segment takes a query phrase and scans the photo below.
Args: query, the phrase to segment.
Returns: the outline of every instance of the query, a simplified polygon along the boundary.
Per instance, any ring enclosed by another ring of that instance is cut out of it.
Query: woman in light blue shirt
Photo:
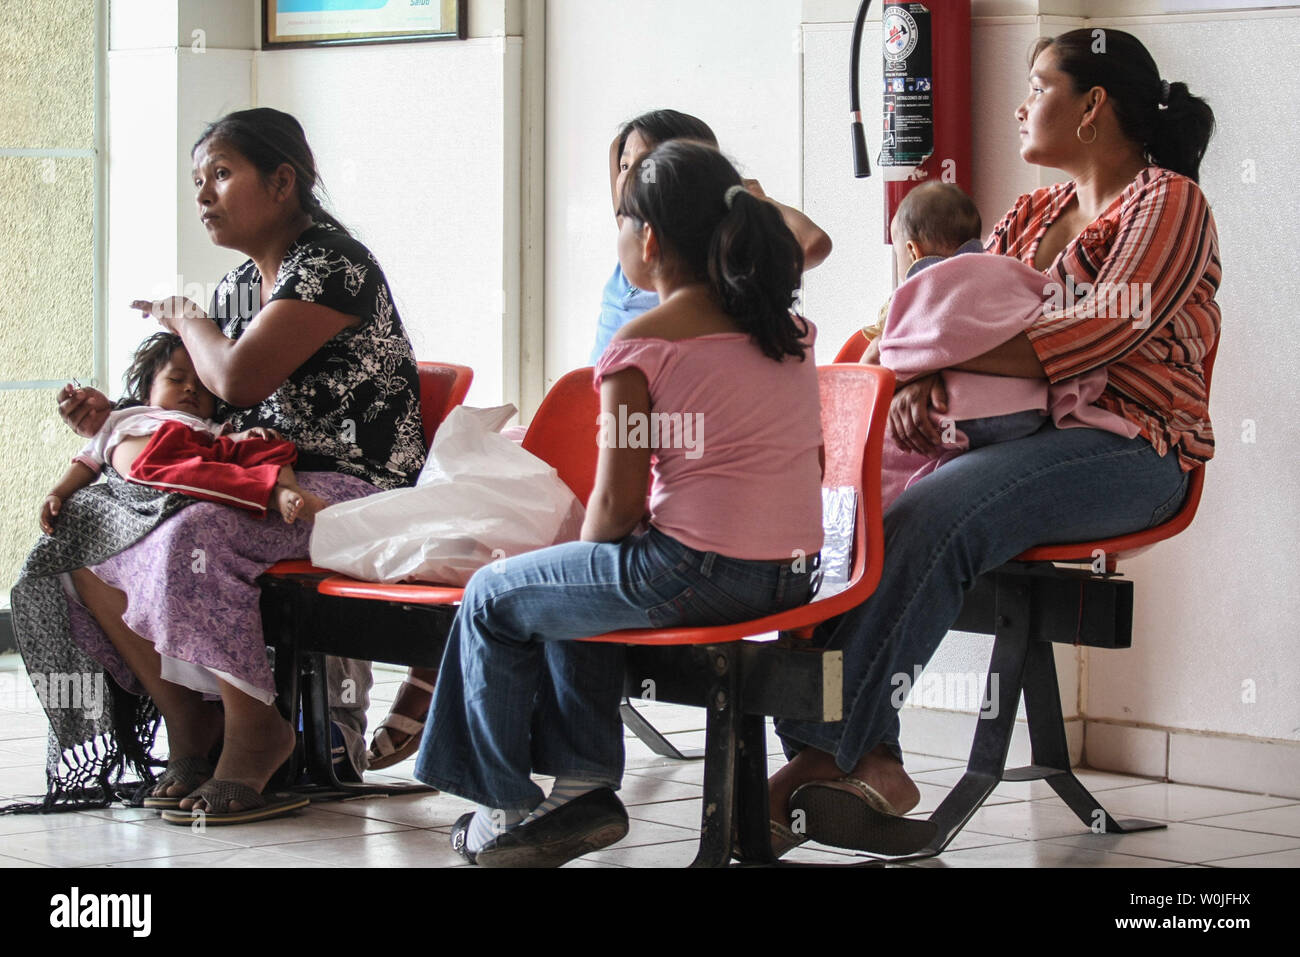
[[[637,157],[672,139],[693,139],[718,147],[717,138],[709,126],[696,117],[673,110],[656,110],[641,115],[626,123],[612,143],[609,150],[611,193],[616,218],[622,179]],[[617,264],[603,294],[596,338],[589,362],[595,366],[614,334],[621,326],[659,304],[658,298],[654,293],[638,289],[627,280]],[[832,244],[827,234],[801,212],[770,199],[763,191],[757,180],[746,180],[745,185],[753,195],[773,203],[803,249],[806,270],[816,267],[830,255]]]

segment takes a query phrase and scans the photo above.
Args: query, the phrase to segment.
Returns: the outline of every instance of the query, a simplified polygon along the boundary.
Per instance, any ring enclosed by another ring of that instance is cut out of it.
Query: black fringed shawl
[[[4,807],[6,813],[47,812],[106,806],[116,800],[132,801],[144,785],[154,782],[154,768],[161,765],[151,754],[161,717],[150,698],[125,692],[71,638],[67,601],[59,574],[103,562],[136,543],[194,499],[127,482],[106,465],[104,481],[78,491],[64,502],[52,536],[43,534],[26,561],[11,594],[14,633],[28,673],[33,678],[50,722],[46,796],[42,802]],[[50,687],[66,687],[70,675],[99,682],[108,692],[106,701],[93,714],[49,694]]]

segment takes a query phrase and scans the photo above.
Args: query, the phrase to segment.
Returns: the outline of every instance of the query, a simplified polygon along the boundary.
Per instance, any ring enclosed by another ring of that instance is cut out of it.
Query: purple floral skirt
[[[134,545],[91,569],[102,581],[126,593],[128,604],[123,620],[132,631],[150,641],[164,659],[164,673],[187,675],[213,671],[264,701],[272,700],[276,691],[263,637],[257,580],[276,561],[307,557],[311,526],[302,522],[286,525],[276,512],[260,518],[254,513],[215,503],[198,502],[181,510]],[[144,693],[141,686],[88,610],[77,602],[69,601],[71,638],[129,692]],[[362,479],[329,472],[306,472],[297,475],[301,487],[335,503],[363,497],[380,491]],[[183,678],[171,678],[190,687],[195,686]]]

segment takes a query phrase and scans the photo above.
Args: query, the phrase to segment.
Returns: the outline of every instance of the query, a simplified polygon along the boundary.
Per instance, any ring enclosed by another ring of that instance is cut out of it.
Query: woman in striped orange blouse
[[[1210,458],[1214,448],[1203,362],[1219,335],[1220,313],[1214,298],[1221,276],[1216,228],[1207,202],[1197,184],[1200,163],[1214,128],[1213,113],[1181,83],[1166,83],[1139,40],[1121,31],[1079,30],[1039,41],[1032,53],[1028,97],[1016,112],[1024,161],[1069,172],[1071,181],[1023,195],[989,237],[987,251],[1016,257],[1044,272],[1052,299],[1041,320],[1016,339],[960,367],[967,371],[1062,380],[1104,368],[1110,383],[1097,404],[1131,422],[1135,438],[1085,428],[1059,430],[1049,422],[1028,438],[974,450],[913,485],[886,511],[884,577],[870,601],[819,630],[819,643],[844,649],[845,718],[839,723],[777,722],[791,760],[771,781],[774,849],[779,852],[801,840],[789,831],[789,811],[812,803],[819,809],[818,840],[866,850],[888,832],[890,816],[905,814],[919,802],[919,791],[903,769],[894,677],[927,663],[961,609],[964,588],[978,576],[1036,545],[1104,538],[1149,528],[1169,518],[1185,499],[1189,472]],[[946,408],[940,378],[932,375],[900,387],[891,409],[892,438],[904,448],[933,455],[941,438],[930,414]]]

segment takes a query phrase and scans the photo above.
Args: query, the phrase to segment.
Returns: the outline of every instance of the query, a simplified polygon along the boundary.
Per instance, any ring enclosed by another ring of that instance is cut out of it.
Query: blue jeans
[[[972,450],[933,472],[905,491],[883,514],[885,543],[882,579],[870,600],[819,628],[812,639],[816,645],[844,651],[844,718],[832,723],[778,721],[776,727],[790,757],[807,745],[833,755],[839,768],[848,774],[863,755],[882,744],[900,760],[898,711],[891,702],[892,676],[926,665],[958,616],[965,592],[979,576],[1037,545],[1088,541],[1141,530],[1168,520],[1182,504],[1188,484],[1173,452],[1161,459],[1147,441],[1084,428],[1061,430],[1049,423],[1029,437]]]
[[[478,571],[470,581],[450,633],[414,775],[422,782],[490,807],[527,810],[544,797],[529,773],[581,778],[618,789],[623,771],[623,741],[619,709],[624,677],[623,646],[573,641],[616,629],[731,624],[801,605],[809,599],[813,559],[781,563],[739,560],[695,550],[652,528],[644,534],[615,543],[568,543],[506,560]]]
[[[969,443],[969,449],[976,449],[992,444],[1026,437],[1035,433],[1041,428],[1048,418],[1048,413],[1031,410],[1000,415],[956,421],[955,426],[966,435]]]

